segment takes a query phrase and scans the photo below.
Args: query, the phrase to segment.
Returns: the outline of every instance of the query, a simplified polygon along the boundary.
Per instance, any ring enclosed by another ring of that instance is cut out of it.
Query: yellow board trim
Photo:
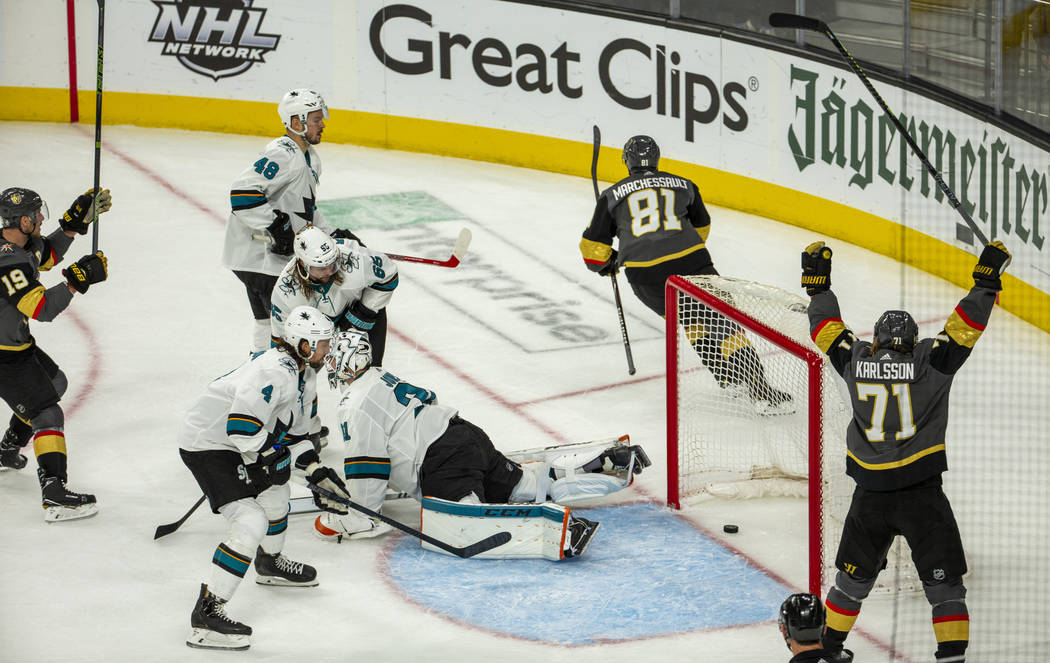
[[[823,239],[841,239],[939,277],[967,290],[971,287],[974,256],[964,250],[884,218],[809,194],[757,179],[666,158],[661,164],[666,170],[695,181],[704,195],[706,202],[765,217],[814,232]],[[592,148],[590,141],[561,139],[485,127],[371,113],[331,109],[324,141],[459,157],[587,177]],[[274,103],[107,91],[104,123],[274,136],[284,133]],[[68,91],[64,89],[0,86],[0,120],[68,122]],[[999,306],[1043,330],[1050,333],[1050,294],[1005,273]],[[598,162],[598,179],[614,183],[625,175],[619,148],[602,147]],[[94,90],[79,90],[80,123],[94,125]],[[945,203],[945,223],[956,222]]]
[[[851,458],[864,469],[877,471],[898,468],[912,463],[926,456],[946,449],[946,445],[942,443],[926,449],[901,460],[884,463],[867,463],[857,458],[851,451],[847,450],[847,455]]]

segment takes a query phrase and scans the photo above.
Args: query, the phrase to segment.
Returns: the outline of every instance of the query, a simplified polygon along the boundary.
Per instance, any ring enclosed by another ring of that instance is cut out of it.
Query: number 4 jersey
[[[841,319],[837,298],[830,290],[812,296],[808,311],[812,338],[820,349],[828,355],[835,369],[844,379],[850,393],[853,416],[847,431],[847,472],[861,488],[878,491],[898,490],[936,476],[947,469],[945,436],[949,407],[949,391],[955,374],[968,357],[988,321],[995,302],[996,291],[975,286],[959,303],[938,335],[918,341],[910,355],[879,347],[873,354],[871,342],[857,340]]]

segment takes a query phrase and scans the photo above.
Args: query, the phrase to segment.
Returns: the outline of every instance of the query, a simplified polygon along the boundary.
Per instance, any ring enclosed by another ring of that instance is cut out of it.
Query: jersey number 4
[[[660,188],[658,196],[657,190],[649,188],[636,191],[629,195],[627,199],[628,208],[631,215],[631,224],[632,232],[636,237],[659,230],[662,225],[665,230],[682,230],[681,222],[675,214],[675,190]],[[659,204],[662,196],[664,205]]]
[[[885,441],[885,421],[890,392],[896,398],[897,402],[899,429],[895,434],[894,439],[898,441],[908,439],[916,433],[909,383],[895,383],[888,385],[877,383],[856,383],[858,401],[867,401],[873,399],[873,409],[870,419],[872,426],[864,431],[869,442],[880,442]]]

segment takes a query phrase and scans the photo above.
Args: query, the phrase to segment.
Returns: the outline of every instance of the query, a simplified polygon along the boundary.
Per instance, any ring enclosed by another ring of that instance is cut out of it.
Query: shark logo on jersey
[[[265,63],[264,55],[276,49],[281,35],[261,33],[261,26],[267,10],[252,7],[253,0],[152,0],[159,10],[148,41],[163,43],[161,54],[175,57],[186,69],[212,77],[216,81],[224,77],[236,76],[247,71],[254,63]]]

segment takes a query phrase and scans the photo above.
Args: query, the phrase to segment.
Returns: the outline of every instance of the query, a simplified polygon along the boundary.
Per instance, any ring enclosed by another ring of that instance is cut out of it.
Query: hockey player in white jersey
[[[354,240],[333,238],[318,228],[310,227],[297,234],[294,243],[294,257],[283,269],[271,296],[271,334],[273,339],[281,338],[284,316],[295,307],[303,305],[313,306],[333,320],[337,328],[344,331],[354,329],[369,332],[372,343],[374,364],[381,366],[385,347],[386,327],[377,328],[375,324],[380,313],[384,310],[398,284],[398,271],[395,263],[383,254],[369,249]]]
[[[278,105],[278,114],[286,129],[285,135],[271,141],[231,185],[231,213],[228,220],[223,252],[223,265],[231,270],[244,283],[255,321],[252,346],[254,352],[264,350],[270,346],[269,308],[270,296],[277,278],[293,253],[292,244],[295,234],[311,224],[331,234],[332,229],[315,205],[321,170],[321,161],[314,147],[320,142],[329,112],[322,95],[308,89],[295,89],[286,93]],[[273,243],[256,240],[253,235],[267,234],[272,238]]]
[[[467,545],[499,530],[512,531],[513,540],[478,556],[485,557],[540,557],[555,560],[582,555],[599,524],[576,516],[560,504],[605,495],[628,486],[636,473],[651,464],[641,447],[614,440],[540,450],[523,461],[539,460],[524,468],[498,451],[482,429],[460,417],[456,409],[439,404],[434,393],[404,381],[385,370],[372,365],[367,335],[353,330],[336,335],[328,361],[330,382],[344,391],[338,407],[339,422],[347,448],[344,469],[348,489],[357,503],[379,513],[387,487],[412,495],[422,503],[423,532],[454,545]],[[389,530],[379,522],[351,511],[345,515],[323,514],[314,521],[319,537],[334,541],[375,536]]]
[[[213,512],[225,516],[228,526],[226,538],[214,549],[210,581],[203,585],[191,617],[191,633],[186,643],[193,648],[248,649],[252,628],[228,618],[224,609],[254,559],[257,584],[306,587],[318,585],[315,568],[282,555],[287,523],[290,477],[312,482],[339,496],[347,496],[343,482],[333,470],[322,465],[308,434],[320,428],[316,413],[316,370],[322,366],[335,328],[329,319],[314,308],[302,307],[289,313],[283,336],[275,348],[256,354],[236,369],[213,381],[187,414],[179,439],[180,455],[208,499]],[[345,509],[316,496],[317,506],[345,513]]]

